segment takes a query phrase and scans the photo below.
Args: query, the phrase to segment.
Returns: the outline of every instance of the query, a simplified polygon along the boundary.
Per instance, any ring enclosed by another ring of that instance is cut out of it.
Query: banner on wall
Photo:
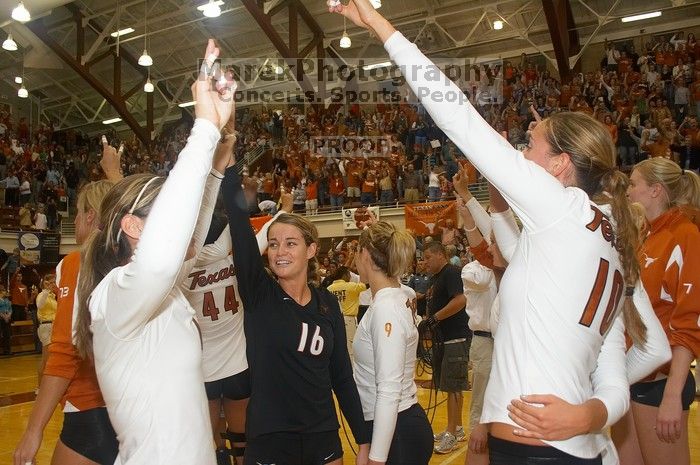
[[[252,226],[255,231],[256,235],[261,229],[265,223],[272,219],[272,216],[268,215],[264,216],[256,217],[251,217],[250,220]]]
[[[433,202],[405,205],[405,225],[406,229],[413,230],[417,236],[423,236],[441,233],[441,227],[444,227],[446,220],[450,219],[457,225],[457,212],[453,201],[446,202]]]
[[[342,211],[343,226],[345,231],[358,231],[360,223],[369,219],[368,211],[371,211],[379,221],[380,215],[380,209],[376,205],[371,207],[345,208]]]
[[[59,252],[60,246],[60,234],[52,232],[39,232],[41,231],[31,232],[18,232],[18,246],[20,253],[20,260],[23,265],[54,264],[58,264],[60,256]]]
[[[39,233],[31,232],[20,232],[18,235],[18,246],[20,254],[20,260],[22,264],[33,265],[38,265],[41,260],[41,236]]]

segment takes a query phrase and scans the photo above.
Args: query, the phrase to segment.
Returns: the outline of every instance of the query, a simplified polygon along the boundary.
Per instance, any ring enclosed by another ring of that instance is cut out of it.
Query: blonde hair
[[[601,122],[583,113],[577,112],[568,113],[557,113],[549,117],[542,122],[545,128],[545,137],[552,149],[553,154],[567,153],[574,168],[576,186],[585,191],[593,202],[600,205],[610,204],[613,219],[616,226],[616,246],[623,269],[624,280],[626,288],[634,288],[640,276],[640,269],[636,254],[639,248],[640,238],[637,223],[626,194],[629,178],[615,168],[616,150],[609,132]],[[646,341],[646,328],[633,302],[632,296],[625,292],[622,309],[623,317],[627,331],[636,345],[643,345]]]
[[[319,240],[318,231],[315,225],[314,225],[303,217],[297,214],[284,213],[279,216],[273,221],[268,229],[268,240],[270,231],[275,224],[284,224],[296,227],[301,233],[307,247],[313,244],[318,244]],[[320,282],[319,269],[319,264],[316,254],[308,260],[307,277],[307,282],[312,285],[318,286]]]
[[[683,170],[678,164],[671,160],[661,157],[644,160],[633,167],[649,185],[657,183],[663,186],[668,197],[669,207],[674,207],[682,205],[688,205],[696,208],[700,208],[700,176],[692,171],[688,170]]]
[[[410,265],[414,259],[416,247],[415,240],[407,231],[397,230],[391,223],[381,221],[373,224],[362,232],[359,239],[359,244],[362,249],[367,249],[374,264],[384,273],[389,277],[396,277],[401,276]]]
[[[92,209],[95,213],[99,212],[101,203],[105,196],[114,185],[113,181],[103,180],[99,180],[85,185],[81,188],[76,201],[76,208],[81,212],[85,213]]]
[[[164,178],[155,178],[149,174],[136,174],[118,181],[104,198],[99,209],[98,217],[100,228],[92,233],[81,253],[80,276],[78,286],[79,303],[76,330],[76,344],[81,357],[86,358],[92,356],[92,335],[90,329],[91,320],[89,310],[89,300],[94,289],[111,270],[128,262],[133,252],[125,235],[120,235],[122,218],[131,210],[135,216],[146,218],[164,182]]]
[[[46,285],[46,283],[55,284],[56,282],[56,273],[46,273],[42,279],[41,277],[41,284],[42,290]]]

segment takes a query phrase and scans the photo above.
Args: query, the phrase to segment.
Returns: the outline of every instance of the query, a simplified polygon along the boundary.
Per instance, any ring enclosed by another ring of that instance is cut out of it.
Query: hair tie
[[[627,297],[631,297],[634,295],[635,287],[633,286],[629,286],[625,288],[625,296]]]

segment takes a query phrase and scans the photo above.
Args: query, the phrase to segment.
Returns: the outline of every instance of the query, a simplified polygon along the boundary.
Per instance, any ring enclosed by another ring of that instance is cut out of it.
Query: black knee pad
[[[222,438],[229,441],[231,444],[231,455],[235,457],[243,457],[245,452],[245,446],[236,446],[235,443],[246,443],[247,439],[245,433],[236,432],[232,432],[228,429],[225,433],[221,433]]]

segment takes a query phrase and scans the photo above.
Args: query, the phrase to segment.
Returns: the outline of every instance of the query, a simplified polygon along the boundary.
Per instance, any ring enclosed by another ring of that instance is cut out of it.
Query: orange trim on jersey
[[[70,383],[61,403],[65,406],[66,400],[81,411],[105,406],[96,375],[94,365],[91,360],[85,360],[80,357],[73,343],[73,320],[74,300],[80,266],[80,252],[73,252],[63,259],[60,266],[60,276],[58,286],[57,308],[52,331],[52,342],[48,347],[48,360],[43,374],[69,379]]]
[[[473,247],[469,247],[470,251],[476,260],[483,266],[493,270],[494,267],[493,262],[493,256],[488,251],[488,245],[486,241],[482,240],[479,244]]]

